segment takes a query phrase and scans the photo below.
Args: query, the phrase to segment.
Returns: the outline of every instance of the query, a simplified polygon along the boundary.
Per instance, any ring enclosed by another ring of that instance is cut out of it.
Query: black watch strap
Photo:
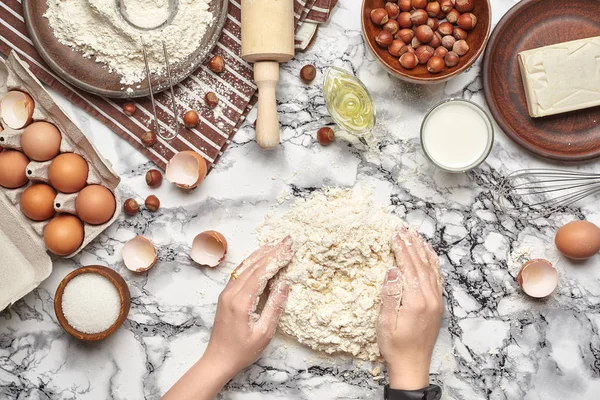
[[[417,390],[398,390],[392,389],[386,384],[384,391],[384,399],[387,400],[441,400],[442,391],[440,387],[436,385],[431,385],[423,389]]]

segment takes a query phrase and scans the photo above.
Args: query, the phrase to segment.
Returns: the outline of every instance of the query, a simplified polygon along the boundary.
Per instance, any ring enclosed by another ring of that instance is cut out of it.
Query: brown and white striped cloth
[[[161,168],[165,168],[167,162],[175,153],[184,150],[192,150],[203,156],[211,167],[218,161],[245,118],[257,100],[251,65],[241,59],[241,6],[239,0],[229,0],[227,19],[220,39],[208,58],[218,54],[226,60],[226,70],[221,74],[215,74],[205,65],[200,66],[191,76],[175,87],[178,117],[182,125],[181,115],[190,108],[200,110],[200,124],[194,129],[180,128],[177,138],[167,142],[161,139],[153,147],[145,147],[139,138],[154,126],[150,98],[135,99],[138,111],[131,118],[122,113],[123,101],[93,95],[75,88],[55,74],[43,61],[28,36],[23,17],[21,0],[0,0],[0,51],[5,57],[13,50],[27,63],[36,77],[96,118],[144,154]],[[295,0],[295,17],[297,29],[303,25],[321,23],[326,21],[337,0]],[[161,128],[173,132],[170,96],[161,92],[155,97]],[[200,107],[207,90],[218,93],[221,104],[215,111]],[[306,48],[316,33],[316,28],[307,43],[297,40],[297,47],[301,50]]]

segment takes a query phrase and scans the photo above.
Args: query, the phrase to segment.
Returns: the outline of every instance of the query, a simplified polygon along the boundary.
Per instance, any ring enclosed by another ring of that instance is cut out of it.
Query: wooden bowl
[[[106,338],[116,331],[119,326],[124,322],[128,314],[131,302],[129,289],[123,278],[116,272],[109,268],[102,266],[93,265],[91,266],[85,266],[71,272],[62,280],[57,289],[54,300],[55,313],[59,323],[65,331],[75,338],[85,341],[94,341],[101,340]],[[69,325],[64,315],[62,307],[62,299],[65,287],[74,277],[87,273],[93,273],[101,275],[110,281],[117,289],[120,298],[121,304],[118,318],[112,326],[105,331],[93,334],[89,334],[81,332]]]
[[[490,0],[475,0],[475,7],[472,12],[478,19],[477,25],[473,30],[468,32],[467,42],[471,50],[466,55],[460,58],[459,64],[451,68],[445,67],[443,71],[437,74],[433,74],[428,71],[425,65],[419,65],[411,71],[400,66],[399,58],[391,55],[386,48],[382,48],[375,42],[375,36],[382,28],[373,23],[370,16],[373,9],[385,7],[386,0],[363,0],[362,9],[362,28],[364,39],[371,51],[388,72],[404,81],[421,84],[430,84],[444,82],[468,69],[480,56],[484,50],[490,34],[492,22]]]

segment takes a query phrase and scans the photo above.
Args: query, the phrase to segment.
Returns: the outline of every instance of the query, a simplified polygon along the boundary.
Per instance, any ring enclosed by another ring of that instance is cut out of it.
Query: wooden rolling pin
[[[288,61],[294,57],[294,27],[293,0],[241,0],[242,30],[242,55],[243,59],[254,64],[254,78],[258,88],[258,116],[256,128],[256,139],[259,146],[264,149],[272,149],[278,146],[280,139],[280,133],[276,101],[276,88],[279,81],[279,63]]]

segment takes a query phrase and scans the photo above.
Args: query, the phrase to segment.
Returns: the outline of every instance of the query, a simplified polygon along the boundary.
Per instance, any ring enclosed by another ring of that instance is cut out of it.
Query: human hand
[[[439,332],[444,308],[442,292],[442,281],[439,268],[439,260],[431,245],[425,242],[414,229],[401,228],[392,240],[392,247],[394,251],[398,268],[389,270],[382,291],[382,298],[378,326],[378,343],[381,353],[387,362],[391,389],[416,390],[429,386],[429,371],[433,349]]]

